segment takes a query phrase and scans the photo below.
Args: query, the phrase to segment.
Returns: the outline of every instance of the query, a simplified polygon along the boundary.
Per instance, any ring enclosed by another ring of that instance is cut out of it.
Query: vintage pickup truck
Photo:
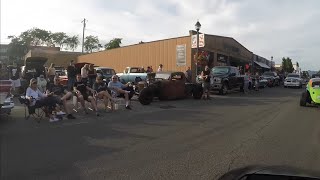
[[[146,80],[147,76],[147,73],[141,71],[143,70],[139,67],[127,67],[124,71],[123,73],[117,73],[116,75],[120,78],[120,82],[124,83],[124,84],[129,82],[133,82],[134,83],[138,81],[142,81]]]

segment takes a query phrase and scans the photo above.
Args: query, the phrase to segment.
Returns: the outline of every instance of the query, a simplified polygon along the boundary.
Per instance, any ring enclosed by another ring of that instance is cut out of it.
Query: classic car
[[[120,82],[124,83],[124,84],[129,82],[136,83],[137,78],[138,79],[141,80],[145,80],[147,77],[147,73],[143,72],[142,68],[138,67],[127,67],[124,71],[123,73],[117,73],[116,75],[120,78]]]
[[[300,106],[306,106],[308,102],[308,104],[313,104],[320,105],[320,78],[311,78],[307,84],[306,90],[302,93],[300,100]]]
[[[11,90],[12,86],[12,82],[9,80],[0,80],[0,114],[10,114],[11,110],[14,106],[14,104],[12,100]]]
[[[160,72],[156,73],[152,73],[154,76],[154,78],[148,82],[146,87],[145,87],[140,91],[138,99],[140,103],[144,105],[148,105],[152,102],[154,97],[160,98],[158,99],[160,100],[167,100],[180,99],[185,98],[189,96],[193,96],[195,99],[199,99],[202,97],[203,91],[202,86],[199,84],[187,83],[186,80],[185,74],[182,72]]]
[[[97,67],[93,68],[95,69],[97,74],[101,75],[103,77],[103,81],[107,83],[110,82],[112,76],[115,75],[116,75],[115,70],[113,68],[107,67]]]
[[[284,82],[284,88],[289,87],[297,87],[302,88],[303,82],[302,84],[302,79],[300,75],[300,74],[293,73],[289,73],[285,79]]]

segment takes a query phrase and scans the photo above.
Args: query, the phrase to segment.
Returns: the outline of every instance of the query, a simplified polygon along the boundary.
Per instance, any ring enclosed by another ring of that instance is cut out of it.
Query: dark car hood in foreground
[[[242,178],[247,175],[276,175],[278,176],[299,177],[311,178],[320,179],[320,173],[315,171],[308,170],[302,169],[286,166],[262,166],[256,165],[258,166],[249,166],[242,168],[232,170],[228,172],[219,178],[219,180],[237,180]],[[269,180],[270,179],[272,179],[272,176],[270,176]]]

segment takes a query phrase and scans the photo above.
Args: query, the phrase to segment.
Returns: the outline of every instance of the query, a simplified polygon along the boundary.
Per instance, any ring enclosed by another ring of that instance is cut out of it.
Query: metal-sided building
[[[190,31],[188,36],[179,37],[131,45],[109,50],[102,51],[79,56],[77,60],[79,62],[85,62],[92,63],[98,66],[105,66],[114,68],[118,72],[122,72],[127,67],[144,67],[151,66],[156,71],[160,63],[161,65],[162,63],[164,71],[186,71],[190,66],[195,74],[196,64],[197,40],[195,31]],[[230,37],[226,37],[206,34],[200,34],[199,39],[199,51],[205,55],[204,58],[205,63],[212,67],[215,66],[228,65],[245,67],[252,63],[253,53],[246,48],[234,39]],[[198,67],[205,64],[197,62]]]

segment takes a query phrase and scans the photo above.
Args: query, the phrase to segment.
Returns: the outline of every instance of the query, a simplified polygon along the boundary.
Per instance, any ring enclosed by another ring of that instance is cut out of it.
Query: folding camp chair
[[[34,106],[30,106],[30,101],[24,96],[20,96],[19,99],[20,103],[24,105],[25,109],[25,118],[27,121],[30,117],[31,116],[39,123],[46,116],[47,108],[45,107],[35,108]]]

